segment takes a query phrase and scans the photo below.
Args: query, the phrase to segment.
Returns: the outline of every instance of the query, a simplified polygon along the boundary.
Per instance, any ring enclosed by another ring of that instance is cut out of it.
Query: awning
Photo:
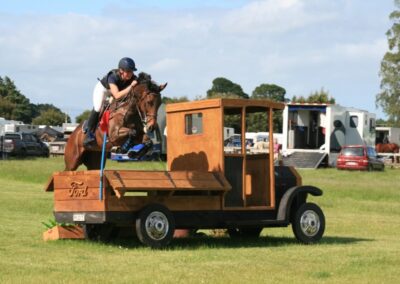
[[[297,111],[301,110],[314,111],[321,112],[325,113],[326,111],[326,106],[322,106],[306,105],[289,105],[289,111]]]

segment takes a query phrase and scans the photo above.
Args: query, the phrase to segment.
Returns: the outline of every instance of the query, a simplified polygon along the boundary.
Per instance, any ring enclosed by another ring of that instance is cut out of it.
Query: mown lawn
[[[324,195],[313,200],[321,206],[326,216],[327,225],[325,235],[320,244],[308,246],[300,244],[295,240],[290,227],[264,229],[261,238],[254,240],[232,240],[227,237],[208,237],[174,240],[170,247],[164,250],[151,250],[135,240],[120,240],[107,244],[83,241],[62,241],[42,242],[42,233],[45,229],[41,222],[52,218],[52,194],[44,192],[43,188],[52,172],[63,170],[62,158],[28,160],[0,161],[0,283],[190,283],[380,283],[400,283],[400,170],[387,170],[383,172],[346,172],[333,169],[319,170],[302,170],[303,183],[317,186],[324,190]],[[110,162],[106,168],[119,168],[164,169],[165,163],[118,164]]]

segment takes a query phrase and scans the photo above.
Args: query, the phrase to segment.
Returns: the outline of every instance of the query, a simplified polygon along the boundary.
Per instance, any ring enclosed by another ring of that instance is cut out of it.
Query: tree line
[[[43,125],[62,125],[63,122],[72,122],[69,116],[58,108],[51,104],[34,104],[30,102],[30,100],[19,91],[12,80],[6,76],[4,78],[0,76],[0,117],[11,120],[21,121],[26,124]]]
[[[388,46],[389,50],[385,53],[381,62],[380,70],[379,74],[381,78],[380,91],[376,96],[376,105],[382,107],[383,111],[388,115],[387,125],[400,127],[400,0],[394,0],[396,9],[389,16],[390,20],[393,22],[392,27],[388,30],[386,34],[388,42]]]
[[[60,125],[64,122],[71,122],[70,117],[55,106],[51,104],[32,104],[17,88],[14,83],[9,77],[5,76],[4,78],[0,77],[0,117],[4,117],[5,119],[21,121],[27,124],[44,125]],[[211,88],[207,90],[205,96],[197,96],[194,100],[217,98],[267,99],[279,102],[287,102],[291,100],[286,97],[286,89],[275,84],[269,84],[265,83],[261,84],[254,89],[250,95],[245,93],[240,85],[226,78],[218,77],[213,80]],[[323,89],[313,92],[306,98],[302,96],[298,97],[294,96],[291,101],[306,102],[334,103],[334,99],[330,97],[329,93]],[[171,97],[163,96],[162,102],[166,104],[172,103],[189,101],[188,97],[184,96],[178,97]],[[86,110],[75,118],[76,122],[79,123],[89,118],[90,110]],[[274,116],[274,121],[277,121],[275,127],[281,128],[282,120],[281,115],[278,111]],[[255,128],[260,117],[253,117]],[[252,127],[248,128],[251,132]]]

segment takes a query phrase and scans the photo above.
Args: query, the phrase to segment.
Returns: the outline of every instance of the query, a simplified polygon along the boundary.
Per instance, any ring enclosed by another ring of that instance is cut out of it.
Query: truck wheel
[[[158,204],[150,204],[143,209],[136,220],[136,231],[138,239],[144,244],[149,246],[153,248],[161,248],[169,244],[173,237],[175,229],[175,222],[172,214],[167,208],[162,205]]]
[[[227,230],[228,233],[231,238],[258,238],[263,228],[257,228],[231,228]]]
[[[301,242],[307,244],[315,243],[321,239],[325,229],[325,218],[323,213],[319,206],[313,203],[304,203],[298,208],[292,221],[292,229],[296,238]]]

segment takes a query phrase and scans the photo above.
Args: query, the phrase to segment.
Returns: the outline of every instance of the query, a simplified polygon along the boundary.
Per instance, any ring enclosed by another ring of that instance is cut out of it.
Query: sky
[[[204,0],[166,1],[144,0],[91,0],[45,1],[0,0],[0,77],[9,76],[20,91],[34,103],[50,103],[69,114],[72,120],[85,110],[92,108],[92,92],[97,79],[116,67],[120,58],[127,56],[135,60],[138,70],[149,73],[156,82],[169,84],[162,94],[169,97],[187,96],[190,100],[205,95],[215,78],[224,77],[240,85],[248,95],[260,84],[275,84],[287,89],[286,97],[306,96],[323,88],[341,105],[367,110],[377,114],[377,118],[385,118],[385,114],[375,106],[375,98],[380,89],[379,69],[383,55],[388,50],[386,33],[392,24],[388,15],[395,9],[394,0],[226,0],[218,1]]]

